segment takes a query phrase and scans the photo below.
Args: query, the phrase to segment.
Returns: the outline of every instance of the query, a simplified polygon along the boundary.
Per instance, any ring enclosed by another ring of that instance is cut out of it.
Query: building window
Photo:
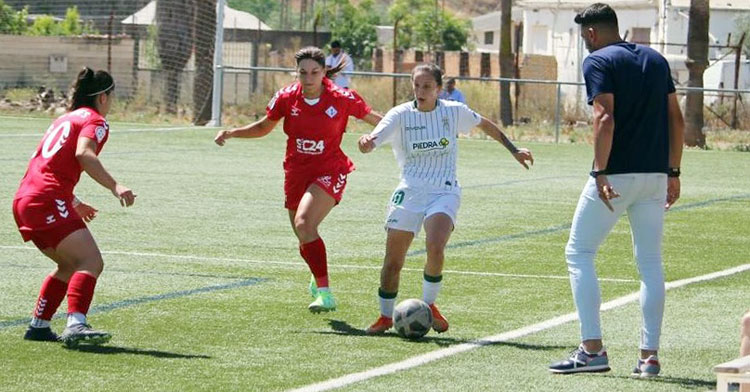
[[[494,40],[494,32],[492,31],[486,31],[484,34],[484,44],[487,45],[492,45]]]

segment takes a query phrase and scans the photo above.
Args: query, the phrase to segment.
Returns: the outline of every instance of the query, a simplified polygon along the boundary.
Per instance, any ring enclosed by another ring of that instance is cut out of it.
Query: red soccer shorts
[[[20,233],[24,241],[31,241],[41,250],[49,248],[55,249],[63,239],[77,230],[86,228],[85,224],[72,206],[72,198],[63,198],[45,195],[24,197],[13,201],[13,214]]]
[[[341,201],[347,182],[347,177],[350,171],[346,166],[339,168],[334,168],[322,174],[314,174],[291,171],[285,173],[284,189],[285,195],[285,208],[296,211],[303,196],[309,187],[314,184],[318,186],[333,198],[337,204]]]

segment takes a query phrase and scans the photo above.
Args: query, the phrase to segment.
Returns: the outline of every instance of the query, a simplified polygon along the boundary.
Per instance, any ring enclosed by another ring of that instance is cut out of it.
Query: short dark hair
[[[594,3],[589,6],[577,14],[574,19],[575,23],[584,26],[599,25],[618,29],[618,22],[616,13],[609,5],[602,3]]]
[[[341,44],[339,40],[335,40],[331,42],[330,45],[331,48],[341,48]]]

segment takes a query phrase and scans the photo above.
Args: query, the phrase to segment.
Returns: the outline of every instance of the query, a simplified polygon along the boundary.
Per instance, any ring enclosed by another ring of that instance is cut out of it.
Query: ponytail
[[[321,67],[325,68],[325,55],[323,51],[319,48],[313,46],[309,46],[301,49],[295,54],[295,58],[297,66],[305,59],[309,59],[317,62]],[[347,64],[346,62],[342,62],[337,65],[329,70],[326,71],[326,77],[330,79],[334,75],[342,71]]]
[[[97,96],[103,93],[109,95],[114,90],[115,84],[111,75],[107,72],[103,70],[95,71],[88,67],[84,67],[78,74],[74,83],[71,101],[68,110],[71,111],[85,106],[94,108]]]

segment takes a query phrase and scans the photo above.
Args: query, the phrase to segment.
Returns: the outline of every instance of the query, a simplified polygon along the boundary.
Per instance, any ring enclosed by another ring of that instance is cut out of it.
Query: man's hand
[[[599,197],[610,211],[614,212],[614,209],[610,201],[611,200],[620,196],[620,194],[616,192],[609,182],[606,175],[598,175],[595,179],[598,193]]]
[[[516,152],[512,154],[515,159],[523,166],[528,170],[530,166],[526,162],[528,161],[532,166],[534,162],[532,153],[528,149],[524,148],[519,148]]]
[[[681,185],[679,177],[668,177],[667,190],[667,198],[665,208],[668,209],[676,203],[680,196],[680,191]]]

